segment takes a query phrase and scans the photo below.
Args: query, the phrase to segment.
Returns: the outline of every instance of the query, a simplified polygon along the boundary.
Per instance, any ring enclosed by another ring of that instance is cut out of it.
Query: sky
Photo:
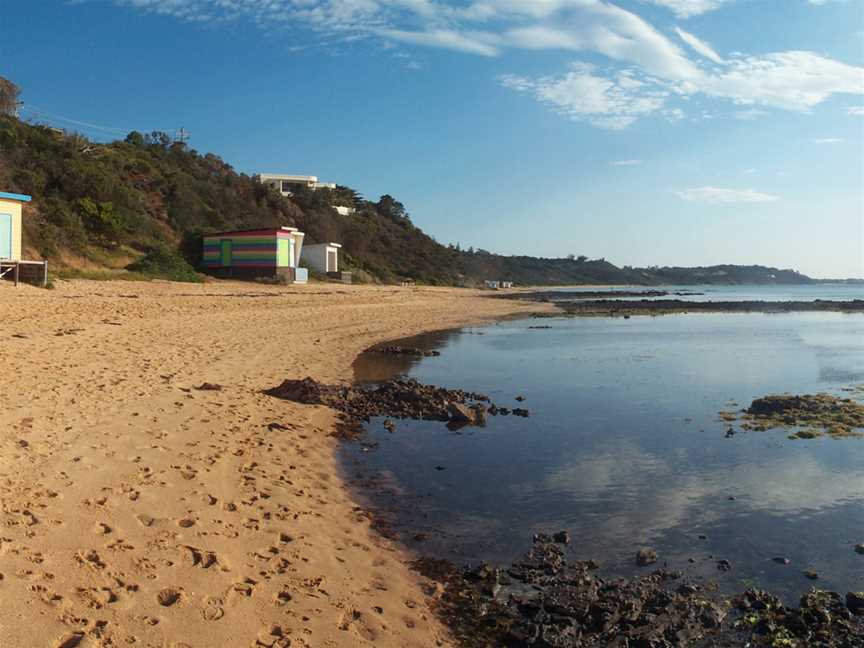
[[[241,172],[298,173],[350,186],[372,200],[387,192],[404,203],[416,224],[440,241],[502,253],[557,257],[573,253],[633,266],[739,263],[794,268],[816,277],[864,277],[864,0],[0,0],[0,74],[22,86],[22,119],[61,126],[106,141],[131,131],[189,131],[191,148],[217,154]]]

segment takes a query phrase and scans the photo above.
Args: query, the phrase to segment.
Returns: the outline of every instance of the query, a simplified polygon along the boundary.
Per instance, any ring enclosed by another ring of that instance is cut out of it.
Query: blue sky
[[[285,0],[0,0],[5,33],[0,45],[0,73],[23,86],[24,118],[66,126],[101,139],[120,137],[128,130],[189,130],[193,148],[217,153],[240,171],[302,173],[349,185],[372,199],[389,192],[405,203],[415,222],[439,240],[509,254],[602,256],[620,265],[689,265],[731,262],[793,267],[819,277],[864,276],[864,0]]]

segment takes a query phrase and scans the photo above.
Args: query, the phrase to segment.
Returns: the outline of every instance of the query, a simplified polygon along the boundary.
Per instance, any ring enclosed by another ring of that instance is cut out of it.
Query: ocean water
[[[864,299],[864,284],[826,283],[824,284],[792,285],[695,285],[647,287],[643,286],[617,287],[603,289],[611,292],[630,291],[661,290],[668,292],[668,296],[654,297],[644,297],[644,299],[679,299],[687,301],[783,301],[844,300]],[[550,292],[559,293],[561,299],[578,299],[581,292],[598,291],[593,287],[575,287],[573,288],[554,288]],[[642,297],[617,297],[611,296],[610,299],[642,299]]]
[[[371,354],[359,358],[356,367],[358,381],[375,381],[402,374],[433,384],[484,392],[499,406],[530,408],[531,418],[491,417],[486,427],[451,431],[439,422],[399,421],[396,433],[387,433],[379,419],[370,422],[364,442],[344,445],[341,451],[343,469],[375,507],[386,513],[405,542],[418,552],[464,563],[486,560],[504,563],[526,550],[534,532],[568,529],[573,537],[569,550],[574,558],[597,559],[608,576],[635,573],[634,554],[641,546],[655,547],[664,563],[695,578],[715,581],[728,591],[756,585],[793,600],[812,585],[845,591],[864,589],[864,558],[852,549],[864,540],[864,439],[788,440],[788,431],[742,432],[728,439],[718,411],[744,408],[756,397],[778,392],[850,394],[843,389],[864,383],[864,315],[831,313],[745,314],[669,314],[661,317],[528,319],[421,336],[401,343],[439,350],[442,355],[419,360]],[[716,569],[717,559],[731,560],[734,569],[724,574]],[[815,583],[802,576],[805,569],[817,570],[821,579]],[[787,556],[792,562],[784,566],[771,561],[774,556]]]

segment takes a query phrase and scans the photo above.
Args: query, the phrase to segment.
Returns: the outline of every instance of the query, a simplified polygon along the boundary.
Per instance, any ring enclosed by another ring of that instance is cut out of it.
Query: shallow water
[[[357,361],[357,378],[378,380],[401,373],[428,383],[486,392],[498,406],[520,406],[513,397],[524,394],[531,418],[492,417],[485,428],[466,428],[455,434],[438,422],[399,421],[396,434],[387,433],[377,419],[368,426],[368,440],[379,445],[347,444],[341,454],[349,475],[375,479],[377,487],[366,491],[378,506],[389,510],[407,542],[422,553],[465,562],[484,560],[507,562],[526,549],[534,531],[569,529],[573,557],[599,559],[606,574],[632,574],[634,553],[644,545],[658,549],[662,561],[695,577],[716,580],[727,590],[756,584],[793,599],[814,584],[800,573],[813,568],[822,576],[817,586],[847,591],[864,589],[864,557],[853,552],[854,543],[864,542],[864,439],[787,440],[788,430],[741,433],[728,440],[718,411],[746,407],[753,398],[775,392],[848,394],[841,389],[864,382],[864,316],[833,313],[793,314],[697,314],[656,317],[521,320],[415,338],[402,343],[441,350],[441,356],[417,360],[370,354]],[[724,574],[715,569],[718,558],[731,560],[734,570]],[[791,564],[783,567],[770,560],[775,556],[789,556]],[[415,533],[425,534],[422,543],[411,539]]]

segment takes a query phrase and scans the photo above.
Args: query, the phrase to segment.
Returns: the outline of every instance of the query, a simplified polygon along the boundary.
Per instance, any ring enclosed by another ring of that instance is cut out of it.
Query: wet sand
[[[484,293],[465,290],[321,285],[281,288],[229,282],[200,285],[65,281],[52,291],[0,283],[0,413],[0,500],[3,509],[0,536],[0,644],[19,647],[132,646],[175,648],[206,646],[451,646],[446,630],[432,616],[430,605],[441,589],[407,568],[408,556],[400,547],[378,535],[336,471],[333,411],[281,401],[261,393],[286,378],[310,377],[331,383],[350,381],[355,355],[374,344],[424,331],[471,324],[509,315],[552,309],[551,305],[486,298]],[[197,390],[205,381],[222,389]]]

